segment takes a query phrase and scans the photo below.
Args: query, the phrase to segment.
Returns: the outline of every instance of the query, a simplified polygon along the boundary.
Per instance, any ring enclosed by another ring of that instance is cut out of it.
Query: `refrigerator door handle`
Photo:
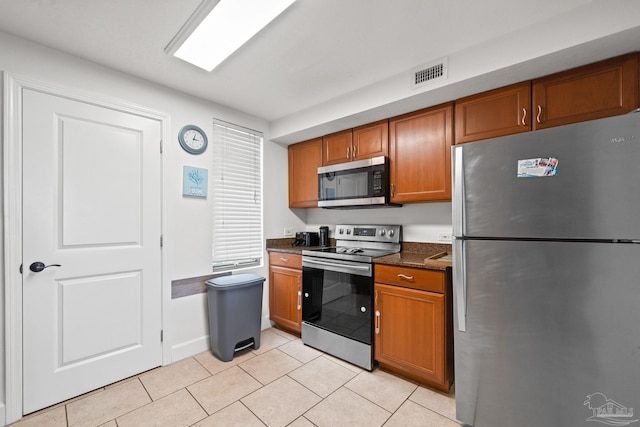
[[[454,158],[453,163],[453,204],[452,208],[453,236],[462,236],[464,228],[464,187],[463,164],[463,153],[462,146],[455,146],[453,149],[453,154]]]
[[[462,332],[466,332],[466,318],[467,312],[466,289],[466,267],[463,240],[458,239],[454,239],[453,262],[453,278],[454,296],[456,304],[456,313],[458,330]]]

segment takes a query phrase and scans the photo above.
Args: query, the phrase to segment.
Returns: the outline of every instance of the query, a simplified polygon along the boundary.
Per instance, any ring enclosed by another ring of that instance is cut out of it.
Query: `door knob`
[[[60,264],[56,264],[46,265],[44,263],[40,262],[34,262],[30,265],[29,269],[33,272],[40,272],[49,267],[61,267],[61,265]]]

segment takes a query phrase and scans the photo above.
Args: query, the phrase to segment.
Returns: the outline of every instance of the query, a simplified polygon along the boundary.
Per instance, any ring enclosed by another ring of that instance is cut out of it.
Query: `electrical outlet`
[[[452,240],[452,235],[450,234],[444,233],[440,233],[438,236],[438,240],[441,242],[446,242],[450,243]]]
[[[293,237],[294,235],[293,228],[284,228],[284,234],[283,232],[284,237]]]

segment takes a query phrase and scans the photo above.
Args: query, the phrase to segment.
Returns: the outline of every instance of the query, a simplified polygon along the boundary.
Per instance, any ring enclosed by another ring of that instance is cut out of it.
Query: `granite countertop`
[[[375,258],[373,263],[437,270],[445,270],[452,267],[452,262],[450,258],[451,252],[451,245],[445,244],[410,242],[403,242],[401,252],[381,257]],[[426,260],[428,257],[433,259]]]
[[[451,250],[451,245],[445,244],[410,242],[402,242],[402,252],[376,258],[372,262],[379,264],[393,265],[436,270],[445,270],[452,267],[452,263],[450,258]],[[281,238],[279,239],[266,239],[266,249],[270,252],[276,252],[289,253],[301,255],[303,250],[314,249],[321,248],[318,246],[307,247],[303,246],[292,246],[294,238]],[[331,238],[330,245],[335,245],[335,241]],[[425,261],[425,258],[434,258]]]
[[[301,255],[303,250],[307,250],[320,249],[320,246],[293,246],[294,238],[279,238],[277,239],[266,239],[266,250],[269,252],[274,252],[289,253]],[[335,240],[330,238],[330,246],[335,245]]]

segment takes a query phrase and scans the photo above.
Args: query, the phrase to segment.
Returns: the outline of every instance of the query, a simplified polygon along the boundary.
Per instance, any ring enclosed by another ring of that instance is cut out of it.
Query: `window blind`
[[[213,194],[213,271],[230,270],[261,265],[263,253],[262,210],[262,133],[214,119],[212,144],[213,158],[212,186]]]

